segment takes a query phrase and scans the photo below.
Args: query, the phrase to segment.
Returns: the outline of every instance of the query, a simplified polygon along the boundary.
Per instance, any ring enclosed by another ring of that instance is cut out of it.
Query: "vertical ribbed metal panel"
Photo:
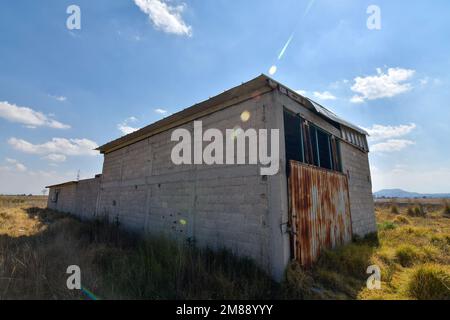
[[[347,177],[343,174],[310,166],[294,161],[290,161],[289,191],[290,195],[290,216],[293,233],[293,242],[295,258],[305,267],[310,267],[318,257],[323,249],[327,249],[342,245],[351,241],[352,237],[352,231]]]

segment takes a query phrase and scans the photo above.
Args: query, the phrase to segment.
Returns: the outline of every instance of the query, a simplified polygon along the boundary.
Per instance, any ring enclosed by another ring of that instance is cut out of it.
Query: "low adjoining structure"
[[[190,239],[200,246],[215,248],[227,248],[242,256],[249,256],[277,279],[281,278],[290,259],[296,259],[306,266],[311,264],[323,248],[332,247],[349,242],[354,234],[362,236],[376,231],[366,135],[365,131],[341,119],[324,107],[265,76],[261,76],[98,148],[104,156],[103,173],[92,179],[50,186],[48,208],[71,213],[86,219],[102,216],[119,221],[122,226],[143,233],[165,233],[177,238]],[[226,129],[279,129],[279,169],[276,174],[265,176],[260,175],[261,164],[211,164],[174,164],[171,157],[172,148],[178,143],[171,140],[171,134],[176,129],[182,128],[194,133],[194,121],[202,121],[203,129],[216,128],[225,133]]]

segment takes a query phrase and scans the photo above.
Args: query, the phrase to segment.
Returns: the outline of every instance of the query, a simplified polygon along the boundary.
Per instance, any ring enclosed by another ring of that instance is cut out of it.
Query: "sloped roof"
[[[303,103],[323,117],[332,121],[353,129],[367,136],[367,132],[356,126],[340,118],[332,112],[314,101],[301,95],[276,81],[266,75],[263,74],[255,78],[209,99],[194,105],[181,111],[142,128],[139,130],[114,140],[103,145],[96,149],[103,153],[111,152],[142,140],[154,135],[184,124],[204,116],[226,108],[255,97],[277,89],[288,94],[288,96]]]

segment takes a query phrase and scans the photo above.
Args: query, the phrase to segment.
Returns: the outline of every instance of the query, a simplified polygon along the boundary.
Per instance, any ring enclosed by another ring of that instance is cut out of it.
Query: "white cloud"
[[[0,167],[1,168],[4,170],[9,171],[14,171],[23,172],[27,171],[27,167],[15,159],[7,158],[5,160],[9,165],[10,166],[6,166]]]
[[[174,6],[169,4],[162,0],[134,0],[135,4],[139,7],[141,11],[148,15],[149,18],[156,28],[165,32],[178,35],[192,36],[192,27],[186,24],[182,18],[182,14],[185,8],[185,4],[178,5]]]
[[[121,124],[120,125],[119,123],[118,128],[122,133],[122,134],[126,135],[134,132],[139,130],[141,128],[130,127],[132,126]]]
[[[163,109],[162,109],[159,108],[154,110],[156,113],[164,115],[168,113],[168,111]]]
[[[98,151],[93,150],[99,146],[95,142],[87,139],[76,139],[54,138],[50,141],[46,142],[42,144],[33,144],[29,142],[22,139],[11,138],[7,141],[13,148],[19,151],[30,154],[48,155],[53,154],[63,155],[70,156],[82,156],[86,155],[93,156],[98,155]]]
[[[6,102],[0,102],[0,117],[14,123],[20,123],[25,125],[30,128],[42,127],[48,127],[58,129],[66,129],[70,128],[70,126],[57,121],[42,113],[27,107],[21,107],[10,103]]]
[[[67,100],[67,97],[63,96],[51,95],[48,96],[60,102],[63,102]]]
[[[371,146],[371,151],[374,152],[379,152],[384,153],[400,151],[411,145],[413,145],[416,143],[410,140],[398,139],[389,139],[389,140],[375,144]]]
[[[412,89],[412,85],[404,82],[408,80],[415,74],[415,70],[396,68],[389,68],[385,74],[379,67],[377,70],[377,75],[364,77],[357,77],[354,79],[355,83],[351,88],[352,91],[358,94],[352,97],[350,101],[353,103],[361,103],[367,100],[373,100],[383,98],[393,97],[397,95],[408,91]]]
[[[412,124],[393,126],[387,126],[375,124],[370,128],[364,128],[370,135],[369,139],[372,141],[380,141],[380,140],[396,138],[401,137],[407,135],[413,131],[417,127],[415,123],[410,123]]]
[[[307,91],[303,90],[296,90],[295,92],[303,96],[305,96],[309,93]]]
[[[321,100],[336,100],[336,97],[334,95],[327,91],[321,92],[316,91],[313,93],[315,97]]]
[[[365,100],[363,100],[365,99],[359,96],[353,96],[350,100],[351,103],[359,104],[360,103],[364,103]]]
[[[136,131],[140,129],[141,128],[129,126],[129,123],[132,123],[137,121],[137,118],[133,116],[126,119],[121,123],[117,125],[117,127],[122,134],[125,135],[129,134]]]
[[[50,154],[44,157],[44,159],[45,159],[55,163],[59,162],[63,162],[66,161],[67,157],[65,155],[61,154]]]

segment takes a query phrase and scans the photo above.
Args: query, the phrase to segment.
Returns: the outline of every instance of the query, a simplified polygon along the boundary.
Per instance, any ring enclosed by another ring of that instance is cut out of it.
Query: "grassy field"
[[[275,283],[249,260],[237,258],[225,251],[215,253],[170,241],[162,237],[140,239],[121,230],[116,226],[97,221],[88,223],[45,209],[46,198],[42,197],[0,197],[0,299],[86,299],[94,297],[104,299],[377,299],[450,299],[450,209],[442,200],[431,203],[426,201],[401,201],[383,200],[376,204],[376,212],[379,229],[378,236],[374,235],[354,242],[337,250],[324,252],[313,270],[302,270],[296,263],[292,263],[286,273],[286,280],[280,284]],[[81,267],[83,291],[69,291],[66,286],[67,275],[66,270],[69,265],[77,265]],[[367,267],[374,264],[381,267],[381,290],[366,289]]]

